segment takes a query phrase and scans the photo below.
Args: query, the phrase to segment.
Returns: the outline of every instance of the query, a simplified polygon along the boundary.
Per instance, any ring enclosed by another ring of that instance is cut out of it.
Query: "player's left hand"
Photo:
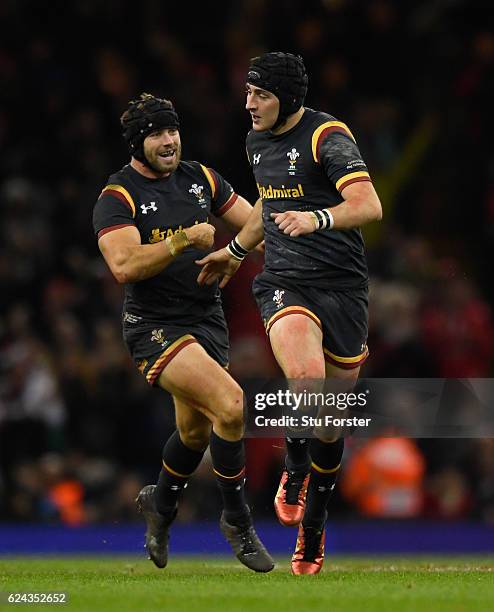
[[[288,211],[281,213],[271,213],[271,218],[273,218],[279,230],[292,237],[296,237],[302,235],[314,232],[316,228],[314,216],[311,212],[305,211]]]
[[[194,262],[202,267],[197,279],[198,285],[210,285],[219,279],[219,288],[224,288],[231,278],[239,268],[241,262],[236,259],[224,248],[210,254],[199,260]]]

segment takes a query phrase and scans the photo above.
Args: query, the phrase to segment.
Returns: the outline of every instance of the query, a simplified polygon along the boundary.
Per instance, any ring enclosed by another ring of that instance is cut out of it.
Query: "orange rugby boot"
[[[325,532],[324,522],[320,527],[313,527],[309,526],[305,527],[301,522],[299,528],[295,551],[292,557],[291,566],[293,575],[313,575],[319,573],[322,567],[324,558]]]
[[[296,526],[300,524],[304,515],[307,490],[309,479],[309,474],[305,475],[289,471],[284,468],[278,489],[274,501],[275,512],[281,524],[285,526]]]

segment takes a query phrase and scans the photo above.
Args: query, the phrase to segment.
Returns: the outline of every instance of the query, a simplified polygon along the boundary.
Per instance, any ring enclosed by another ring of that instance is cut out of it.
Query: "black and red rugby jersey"
[[[291,210],[308,211],[336,206],[344,200],[340,191],[354,182],[371,180],[352,133],[346,125],[328,114],[307,108],[296,126],[282,134],[276,135],[269,131],[256,132],[252,130],[248,133],[246,142],[247,152],[262,203],[265,238],[265,266],[262,274],[266,278],[285,278],[299,284],[342,290],[366,286],[368,282],[368,275],[362,236],[359,229],[343,230],[321,230],[307,235],[292,237],[280,231],[270,216],[271,212],[283,212]]]
[[[151,244],[165,239],[180,230],[198,223],[209,221],[211,213],[219,217],[229,210],[238,198],[230,184],[215,171],[195,161],[181,161],[178,167],[169,177],[157,179],[146,178],[128,164],[110,177],[94,207],[93,218],[94,230],[98,238],[110,231],[131,225],[138,229],[142,244]],[[217,284],[210,286],[198,286],[197,279],[200,268],[194,261],[205,256],[208,252],[189,247],[156,276],[138,282],[125,284],[124,312],[151,320],[159,320],[196,322],[217,306],[220,299]]]

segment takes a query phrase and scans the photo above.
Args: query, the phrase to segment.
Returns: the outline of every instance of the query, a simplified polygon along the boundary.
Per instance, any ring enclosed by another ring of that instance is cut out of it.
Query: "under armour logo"
[[[260,161],[261,155],[262,154],[254,154],[253,157],[253,163],[254,165],[258,165]]]
[[[157,211],[157,207],[155,202],[153,201],[154,202],[150,202],[149,206],[144,205],[146,204],[141,204],[141,209],[143,214],[147,214],[148,210]]]

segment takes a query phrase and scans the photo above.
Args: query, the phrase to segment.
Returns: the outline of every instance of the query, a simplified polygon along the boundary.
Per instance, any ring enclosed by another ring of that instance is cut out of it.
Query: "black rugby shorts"
[[[253,291],[268,335],[272,326],[278,319],[294,313],[307,315],[319,326],[323,334],[323,349],[325,361],[340,368],[352,369],[363,364],[368,357],[369,351],[367,346],[368,326],[368,288],[337,291],[301,285],[295,286],[285,279],[274,282],[259,275],[254,281]]]
[[[149,321],[124,312],[123,323],[123,333],[124,341],[138,369],[143,374],[150,385],[154,385],[160,374],[169,362],[184,348],[194,342],[198,342],[214,360],[224,367],[228,366],[228,357],[229,343],[227,326],[222,309],[218,308],[213,314],[208,314],[207,318],[197,323],[191,324],[175,322],[171,324],[164,321]]]

